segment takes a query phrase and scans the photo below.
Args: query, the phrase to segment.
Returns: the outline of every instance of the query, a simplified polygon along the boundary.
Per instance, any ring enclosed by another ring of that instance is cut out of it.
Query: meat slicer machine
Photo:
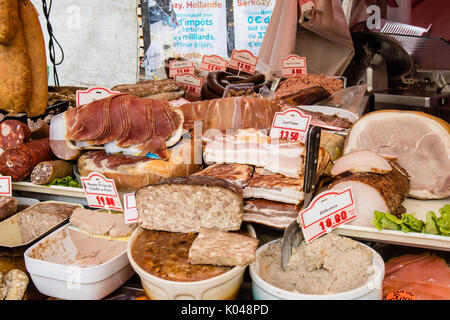
[[[372,95],[372,111],[384,109],[415,110],[424,112],[441,118],[450,123],[450,44],[442,39],[415,35],[395,34],[376,32],[357,32],[352,35],[355,48],[355,56],[344,74],[347,79],[348,86],[366,83],[368,92]]]

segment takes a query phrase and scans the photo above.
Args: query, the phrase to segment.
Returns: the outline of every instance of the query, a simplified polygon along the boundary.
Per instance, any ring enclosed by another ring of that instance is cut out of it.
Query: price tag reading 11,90
[[[334,228],[353,220],[357,217],[357,212],[351,188],[338,191],[336,190],[329,190],[322,193],[315,197],[311,202],[309,206],[301,211],[298,217],[298,222],[302,228],[303,234],[307,243],[309,243],[324,234],[331,232]]]
[[[86,177],[81,177],[83,187],[89,207],[106,209],[118,211],[123,211],[120,199],[113,179],[108,179],[100,173],[92,172]]]
[[[288,109],[283,112],[276,112],[273,120],[271,128],[270,133],[271,138],[279,138],[292,141],[299,141],[304,143],[306,139],[306,134],[308,130],[311,120],[311,116],[307,115],[303,115],[303,113],[297,109]]]

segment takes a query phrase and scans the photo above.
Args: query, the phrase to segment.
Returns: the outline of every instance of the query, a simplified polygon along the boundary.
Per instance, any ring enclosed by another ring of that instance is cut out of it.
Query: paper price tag
[[[92,172],[86,177],[81,177],[83,187],[85,194],[89,207],[106,209],[119,211],[123,211],[121,203],[115,184],[114,180],[108,179],[100,173]]]
[[[176,81],[182,84],[186,87],[186,90],[196,95],[200,95],[201,93],[202,79],[191,74],[184,74],[180,75],[176,75],[175,78]]]
[[[311,116],[303,114],[300,110],[296,109],[288,109],[283,112],[276,112],[273,120],[271,128],[270,133],[271,138],[279,138],[288,140],[293,141],[305,142],[308,130],[311,120]]]
[[[183,105],[187,103],[191,103],[189,101],[183,98],[180,98],[180,99],[169,101],[169,104],[173,107],[177,108],[182,106]]]
[[[231,56],[228,66],[228,67],[236,70],[243,71],[250,74],[254,74],[255,73],[256,67],[258,61],[258,57],[254,56],[250,51],[246,50],[238,50],[234,49]]]
[[[173,78],[177,75],[187,74],[191,74],[194,75],[195,73],[195,69],[194,64],[192,61],[182,60],[181,61],[177,60],[173,60],[169,62],[169,78]]]
[[[11,177],[9,176],[0,176],[0,195],[3,196],[12,196]]]
[[[125,222],[126,224],[135,223],[137,222],[138,215],[137,210],[135,199],[135,195],[134,193],[130,193],[128,194],[124,194],[123,198],[124,206],[124,216]]]
[[[309,243],[324,234],[330,232],[335,228],[339,226],[355,219],[357,215],[354,199],[351,188],[348,188],[342,191],[329,190],[320,194],[314,198],[309,206],[301,211],[298,217],[298,223],[302,226],[303,234],[307,243]]]
[[[106,98],[111,95],[121,93],[118,91],[112,91],[106,88],[100,87],[92,87],[85,90],[77,90],[76,93],[76,106],[79,106],[87,104],[93,101],[102,99]]]
[[[210,72],[213,71],[224,71],[226,70],[228,65],[228,61],[224,59],[217,55],[204,55],[202,59],[202,61],[200,65],[200,69],[206,71]]]
[[[307,75],[306,58],[297,56],[298,55],[289,55],[289,56],[283,59],[281,63],[282,67],[282,76],[285,77],[292,77],[302,75]]]

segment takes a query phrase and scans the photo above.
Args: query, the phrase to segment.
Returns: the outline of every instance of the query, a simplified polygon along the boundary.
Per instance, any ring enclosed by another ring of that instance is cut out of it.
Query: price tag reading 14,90
[[[298,217],[298,222],[301,226],[305,240],[308,243],[339,226],[353,220],[357,217],[357,212],[351,188],[348,188],[343,190],[329,190],[322,193],[315,197],[311,202],[309,206],[301,211]]]
[[[123,211],[120,199],[113,179],[108,179],[100,173],[92,172],[86,177],[81,177],[83,187],[87,201],[89,206],[93,208],[99,208],[118,211]]]

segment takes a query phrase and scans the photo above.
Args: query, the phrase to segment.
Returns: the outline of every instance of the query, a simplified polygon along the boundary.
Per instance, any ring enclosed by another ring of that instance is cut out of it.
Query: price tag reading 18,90
[[[183,74],[181,75],[176,75],[175,77],[175,81],[180,83],[184,85],[186,87],[187,91],[192,93],[196,95],[201,95],[202,79],[191,74]]]
[[[135,223],[137,222],[138,215],[137,210],[135,199],[135,194],[133,193],[123,194],[124,210],[124,216],[125,222],[126,224]]]
[[[0,196],[12,196],[11,179],[11,177],[9,176],[0,176]]]
[[[202,61],[200,65],[200,69],[208,72],[215,71],[224,71],[226,70],[228,65],[228,61],[224,59],[217,55],[204,55],[202,59]]]
[[[177,75],[187,74],[191,74],[194,75],[195,71],[194,63],[192,61],[184,60],[173,60],[169,62],[169,78],[173,78]]]
[[[258,57],[254,56],[250,51],[246,50],[238,50],[234,49],[231,56],[228,66],[230,68],[241,71],[251,74],[255,74],[256,66],[258,61]]]
[[[333,190],[329,190],[322,193],[315,197],[311,202],[309,206],[301,211],[298,217],[298,222],[302,227],[303,234],[307,243],[309,243],[324,234],[329,232],[338,226],[355,219],[357,215],[354,199],[351,188],[339,191]]]
[[[108,179],[100,173],[92,172],[86,177],[81,177],[83,187],[89,207],[106,209],[119,211],[123,211],[120,199],[118,195],[114,180]]]
[[[289,55],[289,56],[283,59],[281,63],[282,67],[282,76],[285,77],[292,77],[302,75],[307,75],[306,58],[297,56],[298,55]]]
[[[279,138],[288,140],[293,141],[299,141],[304,143],[306,139],[306,134],[308,130],[311,120],[311,116],[307,115],[303,115],[301,111],[297,109],[288,109],[283,112],[276,112],[273,120],[270,132],[270,136],[273,138]]]

